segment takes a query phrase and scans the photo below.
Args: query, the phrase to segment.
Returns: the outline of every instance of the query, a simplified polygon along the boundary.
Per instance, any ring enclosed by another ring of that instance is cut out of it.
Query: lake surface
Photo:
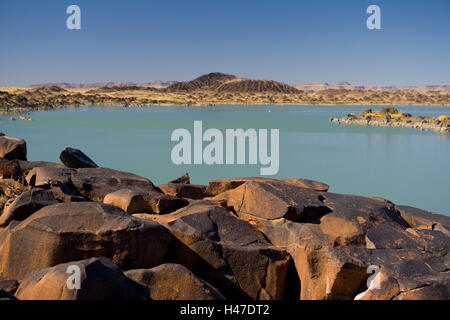
[[[301,177],[329,183],[331,192],[378,196],[388,199],[397,204],[404,204],[450,215],[450,135],[404,128],[387,128],[363,126],[348,126],[333,124],[327,120],[331,117],[340,117],[352,112],[359,113],[368,106],[225,106],[220,107],[157,107],[135,108],[105,107],[73,108],[54,111],[39,111],[31,114],[33,121],[8,121],[5,115],[0,122],[0,130],[8,135],[20,137],[27,141],[29,160],[42,160],[59,162],[59,154],[64,148],[69,146],[81,149],[99,165],[135,173],[149,178],[156,184],[162,184],[189,171],[192,183],[206,184],[209,179],[228,178],[244,176],[258,176],[260,165],[174,165],[171,161],[171,150],[176,143],[170,141],[172,131],[178,128],[186,128],[192,132],[194,120],[202,120],[204,130],[208,128],[229,129],[244,128],[276,128],[280,130],[280,169],[275,178]],[[414,115],[436,116],[450,113],[450,107],[411,107],[398,108]]]

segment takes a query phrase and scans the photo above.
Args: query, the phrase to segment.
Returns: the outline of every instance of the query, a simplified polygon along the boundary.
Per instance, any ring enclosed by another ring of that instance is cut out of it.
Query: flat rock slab
[[[189,269],[179,264],[168,263],[149,269],[139,269],[126,271],[125,275],[129,278],[145,286],[149,289],[150,298],[153,300],[225,300],[220,292],[210,284],[194,275]]]
[[[215,196],[219,194],[236,188],[247,182],[251,181],[262,182],[280,182],[280,180],[260,177],[244,177],[242,178],[226,179],[210,180],[207,188],[207,192],[209,196]],[[290,179],[281,180],[282,182],[318,191],[328,191],[329,187],[328,185],[320,182],[299,178],[294,178]]]
[[[15,160],[13,159],[22,160],[27,160],[27,153],[26,142],[22,139],[14,137],[0,136],[0,158],[4,158],[8,160]]]
[[[228,207],[232,207],[234,211],[249,214],[269,220],[284,218],[291,220],[296,220],[305,219],[311,216],[322,214],[330,210],[323,202],[323,196],[317,191],[278,181],[249,181],[234,189],[220,194],[212,199],[226,202]]]
[[[29,273],[21,282],[17,290],[16,295],[20,300],[148,300],[148,291],[145,287],[126,277],[121,270],[108,259],[102,257],[56,265],[54,267],[42,269]],[[67,282],[75,284],[70,277],[75,274],[72,267],[76,267],[80,272],[80,279],[79,288],[68,288]]]
[[[78,149],[68,147],[63,150],[60,155],[60,159],[62,163],[66,166],[70,168],[93,168],[98,167],[96,163],[93,161],[85,154],[80,150]]]
[[[170,240],[170,234],[168,230],[158,223],[134,218],[119,208],[114,206],[92,202],[67,202],[44,207],[22,222],[6,230],[6,234],[0,235],[4,239],[0,243],[0,277],[20,280],[29,272],[67,262],[102,256],[109,258],[120,267],[125,269],[136,268],[149,268],[160,264],[164,261]]]
[[[236,218],[233,214],[225,209],[207,201],[197,201],[173,213],[165,215],[137,215],[142,218],[153,219],[166,226],[172,233],[173,239],[169,256],[171,261],[182,264],[218,289],[226,298],[279,299],[284,298],[287,273],[290,262],[290,256],[283,250],[272,246],[259,231],[246,222]]]
[[[185,199],[156,192],[147,192],[136,189],[121,189],[105,196],[103,203],[114,205],[119,207],[128,213],[145,213],[164,214],[168,212],[174,211],[189,204],[189,202]]]

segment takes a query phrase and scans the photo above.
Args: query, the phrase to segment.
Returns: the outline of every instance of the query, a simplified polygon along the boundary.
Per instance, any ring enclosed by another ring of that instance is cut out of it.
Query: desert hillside
[[[68,106],[111,105],[126,106],[177,105],[199,105],[254,104],[258,105],[269,104],[312,104],[385,105],[450,105],[450,91],[446,90],[446,86],[435,87],[439,90],[427,90],[405,89],[394,90],[390,89],[383,90],[354,87],[347,83],[341,83],[337,86],[320,90],[320,86],[315,86],[302,90],[290,85],[270,80],[254,80],[216,72],[200,76],[194,80],[182,82],[160,83],[150,86],[139,85],[131,83],[107,83],[101,88],[78,85],[47,85],[39,87],[0,87],[0,113],[11,113],[42,109],[50,109]]]

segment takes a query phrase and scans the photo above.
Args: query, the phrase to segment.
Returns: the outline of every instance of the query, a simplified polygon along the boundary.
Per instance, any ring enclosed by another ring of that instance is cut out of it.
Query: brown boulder
[[[398,281],[400,290],[409,291],[422,286],[424,277],[432,277],[428,280],[437,285],[443,283],[443,271],[448,269],[449,263],[445,259],[450,243],[444,233],[434,230],[413,230],[399,215],[394,205],[386,200],[358,196],[323,193],[323,202],[330,208],[330,212],[299,221],[291,221],[283,218],[270,220],[237,211],[240,218],[247,221],[263,233],[274,245],[284,248],[291,254],[301,281],[301,299],[353,299],[361,290],[369,276],[366,269],[371,265],[379,265],[390,279],[383,292],[376,293],[373,298],[394,297],[398,292],[390,294]],[[409,278],[412,273],[408,266],[415,270],[414,277]]]
[[[450,237],[450,217],[411,207],[407,206],[397,206],[400,215],[412,228],[421,229],[427,229],[438,230],[444,233]]]
[[[228,207],[233,208],[234,211],[248,214],[270,220],[285,218],[291,220],[298,220],[305,219],[311,216],[322,214],[330,210],[323,202],[323,196],[319,193],[313,190],[296,186],[294,185],[276,181],[249,181],[244,184],[234,189],[220,194],[212,199],[218,201],[225,201]]]
[[[10,294],[14,294],[16,291],[19,285],[19,282],[16,280],[0,280],[0,291],[2,291],[2,290]]]
[[[268,178],[258,177],[244,177],[242,178],[226,179],[210,180],[207,187],[206,191],[208,195],[212,197],[224,192],[234,189],[249,181],[260,181],[264,182],[269,181],[276,181],[278,180]]]
[[[15,160],[13,159],[22,160],[27,160],[27,152],[26,143],[23,139],[12,137],[0,136],[0,158],[4,158],[8,160]]]
[[[63,150],[60,155],[60,159],[62,163],[66,166],[70,168],[94,168],[98,167],[89,157],[80,150],[78,149],[68,147]]]
[[[220,292],[208,283],[197,277],[187,268],[179,264],[171,264],[167,263],[150,269],[139,269],[126,271],[125,275],[129,278],[149,288],[150,299],[154,300],[225,300]]]
[[[324,192],[328,191],[329,187],[327,184],[320,182],[306,179],[298,178],[290,178],[292,179],[288,179],[282,180],[282,182],[294,185],[301,187],[310,189],[318,191]]]
[[[65,185],[67,186],[72,185],[71,180],[72,174],[76,172],[76,170],[67,168],[48,166],[42,167],[35,167],[30,170],[29,171],[25,179],[28,185],[35,187],[48,187],[56,185]]]
[[[187,200],[178,197],[166,195],[158,192],[147,192],[135,189],[121,189],[105,196],[103,202],[106,204],[110,204],[118,207],[129,213],[150,213],[163,214],[172,211],[174,211],[189,204]]]
[[[18,180],[22,175],[22,171],[18,160],[11,160],[11,161],[3,159],[0,159],[0,178],[3,179],[11,179]]]
[[[202,199],[207,196],[206,191],[206,187],[202,185],[187,184],[181,183],[168,183],[168,184],[157,186],[164,194],[185,198],[194,199]]]
[[[283,299],[285,292],[287,273],[290,262],[290,256],[283,250],[272,246],[259,231],[244,221],[238,219],[230,212],[207,201],[198,201],[173,213],[161,216],[147,215],[134,215],[143,218],[156,220],[167,227],[173,235],[169,257],[169,261],[182,264],[197,275],[219,289],[226,298],[277,299]]]
[[[102,257],[56,265],[54,267],[42,269],[29,273],[21,282],[17,290],[16,295],[20,300],[148,300],[148,293],[145,287],[126,277],[121,270],[108,259]],[[80,284],[79,289],[75,287],[69,287],[68,284],[75,284],[70,277],[75,274],[69,267],[74,265],[80,269]]]
[[[57,203],[56,199],[54,197],[52,192],[38,188],[36,188],[25,192],[15,199],[14,202],[5,209],[3,213],[0,217],[0,227],[3,227],[10,223],[12,220],[21,221],[25,219],[43,207]]]
[[[175,183],[186,184],[190,184],[190,177],[188,173],[185,173],[184,175],[180,177],[170,181],[167,183]]]
[[[149,192],[158,191],[151,181],[146,178],[126,172],[105,168],[98,167],[96,168],[81,168],[72,173],[71,177],[71,181],[79,193],[84,197],[90,200],[102,202],[105,196],[108,194],[121,189],[138,189]]]
[[[124,269],[153,267],[162,263],[166,255],[170,239],[170,234],[167,229],[157,223],[133,218],[118,207],[92,202],[67,202],[44,207],[22,222],[17,224],[0,234],[0,262],[0,277],[16,279],[21,279],[29,272],[67,262],[102,256],[109,258],[120,267]]]
[[[219,194],[236,188],[247,182],[251,181],[264,182],[280,182],[279,180],[269,178],[259,177],[242,177],[244,178],[224,179],[214,180],[210,180],[207,188],[207,192],[209,196],[215,196]],[[298,186],[301,187],[318,191],[328,191],[329,185],[316,181],[298,178],[289,179],[281,180],[281,182]]]

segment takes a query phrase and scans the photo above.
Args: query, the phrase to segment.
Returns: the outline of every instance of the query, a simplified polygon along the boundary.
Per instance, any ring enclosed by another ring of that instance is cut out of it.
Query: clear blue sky
[[[102,0],[40,1],[0,0],[0,85],[21,85],[49,82],[69,82],[122,81],[145,82],[156,80],[188,80],[205,73],[218,71],[246,77],[272,79],[288,83],[345,81],[363,84],[414,85],[450,83],[450,0],[341,0],[291,0],[186,0],[134,1]],[[78,4],[82,11],[82,29],[70,31],[66,27],[66,7],[71,4]],[[367,30],[366,25],[366,9],[371,3],[381,6],[382,30]]]

